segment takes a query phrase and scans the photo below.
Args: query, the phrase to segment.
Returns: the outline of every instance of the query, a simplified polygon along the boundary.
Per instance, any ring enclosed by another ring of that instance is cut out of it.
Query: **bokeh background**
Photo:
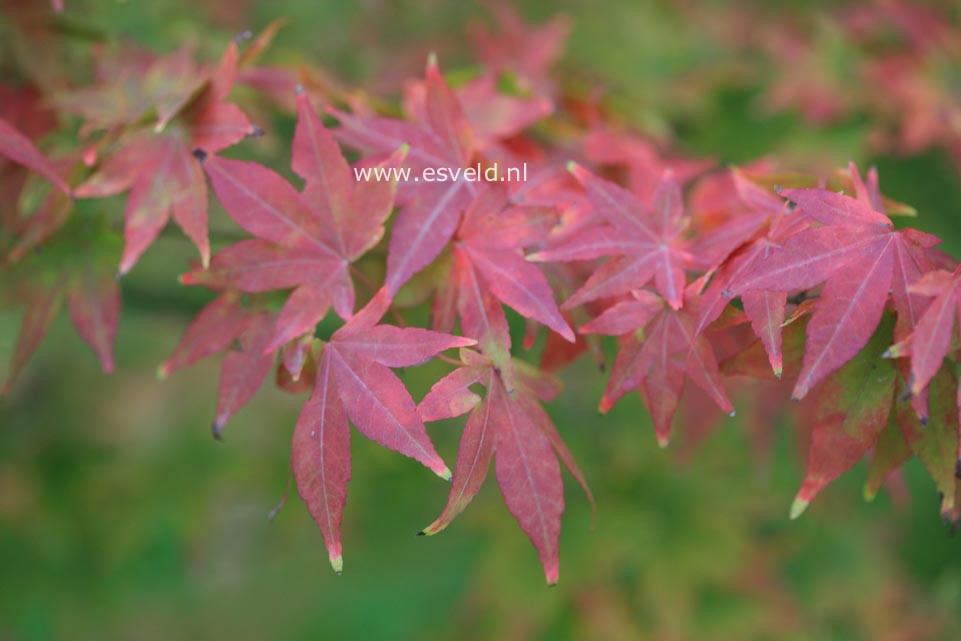
[[[58,639],[550,639],[726,639],[948,640],[961,638],[961,542],[939,521],[936,491],[916,460],[909,463],[904,483],[867,504],[861,498],[865,469],[861,465],[825,491],[799,521],[786,516],[804,466],[788,421],[763,425],[765,449],[739,419],[726,420],[695,448],[679,443],[660,451],[639,399],[628,396],[605,418],[595,411],[604,380],[586,359],[564,373],[567,390],[549,409],[597,495],[596,517],[575,483],[569,484],[561,545],[560,586],[546,590],[536,555],[490,484],[447,532],[428,539],[413,536],[443,507],[448,487],[417,465],[353,434],[354,472],[344,524],[345,572],[332,574],[321,537],[295,492],[271,522],[267,517],[287,488],[290,437],[302,399],[266,386],[228,427],[222,444],[210,437],[219,363],[214,358],[160,383],[153,374],[208,295],[176,284],[194,252],[178,233],[163,237],[122,282],[124,306],[117,347],[117,373],[106,378],[65,317],[59,318],[18,385],[0,403],[0,640],[39,641]],[[687,155],[712,157],[718,166],[772,156],[784,167],[825,169],[854,160],[878,165],[884,192],[917,208],[915,226],[941,235],[950,253],[961,256],[961,189],[957,159],[937,145],[907,153],[877,145],[870,99],[847,74],[855,53],[831,18],[839,3],[615,2],[524,2],[522,12],[535,24],[563,11],[573,31],[557,74],[586,94],[599,94],[627,125]],[[148,3],[70,0],[62,24],[85,37],[130,39],[163,53],[188,43],[213,60],[233,34],[288,17],[266,59],[276,64],[318,64],[334,77],[387,95],[421,70],[427,51],[439,51],[445,69],[470,69],[473,62],[465,37],[471,23],[489,21],[489,11],[472,3],[301,0],[192,2],[163,0]],[[828,114],[773,90],[787,75],[826,85],[844,100],[840,112]],[[276,115],[254,153],[283,160],[293,121]],[[19,312],[0,309],[0,362],[8,362],[20,320]],[[461,424],[454,421],[429,428],[442,456],[453,460]],[[776,56],[786,26],[807,36],[808,47],[792,63]],[[437,363],[404,373],[416,399],[446,370]],[[948,66],[946,85],[961,96],[961,69]],[[770,48],[742,45],[748,31]]]

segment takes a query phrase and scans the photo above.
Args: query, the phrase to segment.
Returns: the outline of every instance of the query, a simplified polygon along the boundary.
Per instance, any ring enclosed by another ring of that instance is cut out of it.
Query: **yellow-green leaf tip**
[[[337,575],[341,575],[343,570],[343,560],[341,554],[336,556],[330,556],[330,562],[332,567],[334,571]]]
[[[790,511],[790,519],[794,520],[801,516],[807,508],[810,502],[810,501],[797,496],[792,504]]]

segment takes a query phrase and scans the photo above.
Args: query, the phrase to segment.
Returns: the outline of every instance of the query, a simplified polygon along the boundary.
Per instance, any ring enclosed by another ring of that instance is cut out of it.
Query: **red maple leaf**
[[[677,309],[682,305],[685,282],[684,266],[691,260],[688,253],[680,249],[681,235],[685,227],[682,196],[679,185],[670,171],[664,173],[649,207],[639,200],[637,196],[615,184],[598,177],[572,162],[569,169],[584,186],[597,217],[607,223],[579,233],[566,242],[527,257],[535,261],[569,261],[594,259],[604,256],[614,256],[595,271],[583,286],[563,304],[563,308],[568,309],[596,299],[612,297],[643,287],[653,280],[657,290],[671,306]]]
[[[208,269],[185,274],[182,282],[252,292],[294,288],[277,319],[276,328],[265,347],[269,352],[313,329],[332,307],[344,320],[352,317],[354,306],[354,292],[349,266],[382,238],[384,222],[392,210],[396,179],[357,183],[333,136],[323,126],[304,92],[298,94],[298,122],[295,134],[292,167],[306,182],[301,194],[283,178],[260,164],[211,156],[203,162],[220,202],[234,221],[258,238],[241,241],[217,253]],[[396,168],[402,162],[407,148],[400,148],[379,167]]]
[[[537,96],[517,96],[500,93],[497,88],[497,76],[491,73],[484,73],[460,86],[453,92],[463,110],[465,120],[470,129],[477,152],[484,152],[504,141],[520,134],[534,123],[551,114],[554,108],[551,100]],[[405,85],[403,98],[404,112],[410,120],[423,126],[430,126],[427,111],[427,87],[424,81],[411,81]]]
[[[109,196],[129,190],[125,214],[124,251],[118,268],[121,275],[129,271],[172,217],[198,249],[205,266],[209,260],[209,244],[207,234],[207,191],[202,169],[192,152],[197,149],[212,153],[232,145],[256,131],[239,108],[226,100],[236,74],[238,53],[236,43],[231,43],[216,69],[207,74],[198,73],[182,52],[161,60],[148,67],[148,73],[141,78],[136,76],[137,66],[123,74],[125,82],[153,82],[163,88],[159,96],[143,87],[139,107],[115,121],[95,118],[99,112],[88,104],[110,103],[102,96],[74,96],[75,110],[89,114],[89,127],[119,126],[151,111],[158,117],[153,129],[137,129],[122,137],[121,147],[106,158],[93,176],[75,190],[77,197],[85,198]],[[108,84],[104,91],[111,95],[113,84]]]
[[[957,320],[961,312],[961,278],[958,267],[953,274],[943,270],[929,271],[909,288],[909,293],[932,299],[914,328],[914,332],[888,350],[888,357],[910,356],[910,370],[909,382],[910,392],[917,398],[924,394],[930,383],[940,369],[958,337]],[[927,399],[923,398],[920,414],[923,422],[927,420]],[[961,387],[958,393],[958,406],[961,407]]]
[[[401,328],[376,324],[391,302],[383,288],[369,304],[334,334],[315,357],[317,368],[314,389],[298,420],[293,437],[292,466],[300,494],[324,536],[333,568],[339,573],[343,567],[340,527],[350,473],[350,460],[348,419],[366,436],[386,447],[419,461],[444,479],[451,479],[450,471],[435,451],[414,403],[402,382],[389,368],[421,364],[444,350],[472,345],[475,341],[417,328]]]
[[[593,163],[604,166],[619,166],[626,170],[625,184],[629,190],[644,202],[652,198],[665,171],[672,170],[680,184],[684,184],[705,171],[713,164],[710,160],[688,160],[680,158],[664,158],[655,145],[642,137],[606,129],[595,129],[586,135],[583,142],[585,156]]]
[[[869,202],[870,197],[863,184],[857,188],[863,199],[857,199],[824,189],[796,189],[783,192],[816,225],[793,234],[764,258],[753,263],[751,271],[740,280],[735,295],[750,291],[791,292],[810,289],[825,282],[808,327],[808,337],[802,370],[793,392],[794,398],[802,398],[817,382],[852,358],[862,349],[877,327],[890,292],[901,324],[916,315],[915,302],[908,290],[928,262],[924,251],[938,242],[936,238],[911,229],[895,230],[890,219]]]
[[[109,270],[105,269],[102,261],[88,257],[82,265],[66,265],[49,278],[28,281],[28,287],[12,287],[9,296],[25,305],[25,311],[15,345],[7,379],[4,384],[3,393],[7,393],[45,336],[57,314],[63,301],[66,300],[69,315],[78,334],[94,351],[105,373],[112,373],[114,369],[113,349],[120,312],[120,294],[118,285]]]
[[[451,282],[448,286],[452,292],[474,289],[487,292],[525,317],[544,324],[560,334],[569,341],[574,342],[574,334],[558,310],[548,281],[536,266],[526,260],[520,250],[541,241],[556,223],[558,216],[556,209],[543,207],[507,206],[506,194],[493,188],[483,192],[467,210],[455,236],[452,247],[454,267],[451,271]],[[468,320],[465,324],[465,334],[480,339],[486,333]],[[473,295],[469,292],[465,295],[470,299]]]
[[[459,102],[441,75],[435,60],[432,56],[427,65],[425,88],[425,122],[421,125],[384,117],[360,117],[329,109],[342,125],[336,133],[345,144],[369,153],[378,154],[390,153],[403,144],[408,144],[410,149],[404,166],[411,171],[409,180],[399,182],[396,198],[401,207],[393,226],[388,249],[386,286],[392,295],[416,273],[425,267],[439,255],[457,228],[461,215],[478,191],[478,185],[460,176],[452,180],[419,180],[426,170],[462,170],[473,158],[475,151],[473,138]]]
[[[242,406],[249,402],[268,376],[275,358],[273,352],[264,351],[266,342],[270,338],[275,322],[275,315],[254,305],[244,308],[236,291],[227,291],[204,307],[188,327],[173,353],[158,369],[158,377],[164,379],[175,371],[205,358],[226,350],[221,366],[218,389],[218,402],[212,426],[212,434],[219,439],[225,425]],[[237,349],[230,349],[233,344],[237,345]]]
[[[553,86],[550,71],[562,53],[572,26],[568,16],[556,15],[542,24],[534,25],[526,23],[516,8],[509,2],[495,2],[488,5],[498,27],[493,30],[483,23],[475,23],[470,30],[471,40],[477,56],[492,71],[498,74],[511,74],[525,87],[545,95],[553,94]]]
[[[636,387],[653,418],[657,440],[662,447],[668,444],[674,419],[687,378],[691,379],[724,411],[733,415],[734,409],[726,393],[712,346],[701,332],[720,315],[722,306],[705,305],[699,294],[704,280],[699,279],[686,288],[683,308],[675,309],[654,293],[643,290],[635,291],[630,299],[617,302],[589,323],[580,328],[579,332],[620,336],[619,349],[608,384],[600,404],[600,410],[605,413],[625,394]]]
[[[742,245],[739,250],[726,260],[712,280],[705,297],[715,304],[726,304],[731,292],[740,291],[742,281],[750,278],[757,264],[768,257],[784,240],[810,225],[809,219],[797,213],[789,213],[785,202],[772,192],[768,193],[735,170],[733,174],[736,188],[742,200],[752,208],[752,212],[720,226],[714,233],[704,237],[704,245],[716,249]],[[785,321],[788,294],[781,291],[751,290],[741,294],[744,311],[755,333],[762,342],[775,376],[780,379],[783,369],[781,329]],[[764,235],[753,238],[760,230]],[[721,254],[728,249],[720,249]]]
[[[464,365],[436,383],[416,408],[424,421],[442,420],[470,413],[462,435],[447,504],[436,520],[419,533],[431,536],[445,529],[470,503],[483,485],[493,459],[498,484],[509,510],[538,551],[548,584],[555,585],[559,576],[559,551],[560,519],[564,509],[563,487],[558,457],[581,485],[593,504],[593,498],[582,474],[541,403],[556,396],[560,387],[549,378],[520,363],[515,364],[516,376],[509,389],[492,360],[469,350],[462,350]],[[469,388],[477,383],[488,390],[483,399]]]
[[[66,194],[70,194],[70,188],[62,178],[53,164],[34,144],[28,136],[20,131],[5,119],[0,118],[0,154],[21,165],[41,175],[55,185]]]

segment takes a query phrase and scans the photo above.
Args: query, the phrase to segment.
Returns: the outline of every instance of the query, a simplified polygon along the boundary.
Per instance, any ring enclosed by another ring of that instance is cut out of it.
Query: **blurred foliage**
[[[289,441],[301,400],[267,388],[230,425],[222,445],[209,438],[218,363],[206,362],[159,384],[153,374],[207,294],[177,286],[175,278],[193,257],[188,244],[175,235],[161,240],[122,283],[125,302],[114,377],[99,376],[94,358],[60,317],[20,385],[0,406],[0,639],[400,639],[843,639],[895,641],[957,639],[961,628],[961,545],[937,522],[938,498],[919,466],[909,467],[905,488],[869,504],[859,502],[863,465],[828,490],[799,522],[787,521],[787,508],[803,473],[789,424],[770,425],[771,455],[760,457],[736,420],[728,420],[698,448],[658,449],[639,399],[629,398],[602,420],[594,408],[603,384],[586,359],[566,373],[567,392],[549,408],[599,498],[596,517],[574,484],[569,487],[562,544],[562,581],[555,590],[545,590],[535,555],[489,485],[450,531],[425,541],[414,536],[443,506],[448,488],[413,463],[354,436],[355,469],[344,526],[350,552],[343,577],[330,573],[321,537],[295,493],[271,523],[267,517],[288,486]],[[563,71],[573,83],[609,95],[615,112],[648,134],[726,164],[771,154],[785,166],[840,166],[849,159],[878,164],[885,193],[918,209],[917,226],[945,238],[945,250],[961,255],[961,191],[956,164],[936,148],[914,156],[888,155],[867,144],[870,123],[856,115],[814,128],[795,110],[766,108],[759,86],[745,79],[737,50],[718,48],[723,39],[701,37],[705,17],[726,12],[728,3],[705,3],[698,13],[681,3],[619,0],[599,6],[585,1],[527,3],[526,14],[537,20],[566,10],[574,28]],[[290,64],[305,59],[376,93],[396,89],[401,78],[419,71],[428,50],[438,50],[451,69],[470,63],[463,25],[484,18],[484,10],[469,3],[293,0],[192,3],[164,0],[147,3],[70,0],[60,27],[79,38],[127,38],[164,52],[191,41],[211,60],[230,36],[248,28],[256,31],[278,16],[290,18],[267,59]],[[284,158],[292,121],[278,116],[250,154]],[[460,422],[431,426],[439,452],[452,461]],[[436,363],[404,374],[416,399],[444,370]],[[0,311],[0,361],[7,362],[20,318]],[[770,26],[784,3],[744,5],[760,31]],[[844,66],[844,44],[825,33],[823,55]],[[818,24],[818,3],[798,3],[790,11]]]

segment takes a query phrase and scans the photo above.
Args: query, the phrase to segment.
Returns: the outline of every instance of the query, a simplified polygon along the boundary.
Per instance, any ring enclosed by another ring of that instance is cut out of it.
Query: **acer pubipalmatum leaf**
[[[399,328],[376,324],[390,302],[384,289],[369,304],[332,336],[330,341],[316,347],[320,350],[314,391],[302,411],[293,437],[292,466],[299,491],[325,538],[332,566],[338,574],[342,569],[342,551],[340,527],[350,473],[349,431],[347,419],[366,436],[384,446],[419,461],[442,478],[451,479],[450,470],[436,453],[414,403],[405,387],[390,368],[417,365],[448,349],[473,345],[474,341],[416,328]]]
[[[599,408],[605,413],[625,394],[636,388],[641,395],[653,419],[657,441],[663,447],[669,443],[673,421],[687,379],[693,380],[723,411],[733,415],[734,409],[726,393],[713,349],[701,332],[714,320],[721,310],[720,306],[704,306],[699,292],[704,283],[700,280],[691,284],[685,292],[684,307],[676,310],[656,294],[642,290],[634,292],[633,298],[615,304],[582,328],[580,332],[620,335],[619,351]]]
[[[550,418],[541,406],[535,389],[528,385],[527,375],[520,369],[509,391],[490,360],[467,350],[462,350],[464,365],[437,383],[418,406],[418,413],[426,420],[441,420],[470,412],[462,435],[447,504],[437,519],[420,533],[431,536],[446,528],[472,501],[486,480],[493,459],[498,484],[508,509],[528,536],[538,553],[549,585],[555,584],[559,577],[559,554],[560,518],[564,510],[563,486],[560,474],[559,457],[594,502],[584,478]],[[473,385],[484,385],[487,395],[482,399],[469,388]]]
[[[148,68],[157,75],[148,73],[138,80],[144,84],[139,107],[130,114],[131,119],[153,111],[158,120],[152,128],[136,128],[122,136],[119,149],[111,150],[93,175],[74,191],[79,198],[103,197],[129,191],[125,213],[124,250],[119,267],[121,276],[129,271],[172,217],[197,248],[205,266],[210,254],[207,232],[207,192],[203,172],[193,152],[196,148],[212,153],[230,146],[256,132],[238,106],[225,101],[235,78],[238,54],[236,44],[231,42],[218,67],[205,74],[192,68],[192,63],[180,53],[158,61]],[[103,88],[106,97],[94,95],[77,96],[69,103],[77,111],[88,116],[88,124],[93,130],[105,125],[98,110],[91,107],[109,98],[114,91],[109,84]],[[158,95],[150,81],[162,84],[163,90]],[[138,69],[131,69],[123,74],[137,77]],[[109,81],[128,81],[123,77]]]
[[[900,318],[908,315],[909,287],[928,261],[925,253],[938,239],[910,230],[895,230],[889,218],[866,202],[823,189],[786,190],[785,194],[815,225],[792,235],[765,258],[755,263],[733,293],[738,294],[753,291],[769,291],[787,293],[810,289],[824,283],[808,331],[803,368],[793,391],[794,398],[803,398],[817,382],[855,356],[865,345],[880,321],[890,291]]]
[[[589,260],[605,256],[615,256],[595,271],[587,281],[562,307],[567,309],[601,298],[607,298],[640,288],[653,280],[657,290],[675,310],[682,306],[685,281],[684,267],[688,262],[688,256],[679,246],[685,223],[680,187],[670,171],[664,174],[653,196],[650,208],[636,196],[615,184],[597,177],[582,167],[572,164],[569,169],[584,186],[598,220],[607,224],[581,233],[566,243],[532,255],[530,260],[547,261]]]
[[[388,154],[405,144],[411,146],[403,167],[411,169],[411,179],[398,185],[397,199],[402,208],[394,223],[388,250],[386,285],[393,296],[403,284],[437,257],[455,232],[461,215],[477,192],[477,185],[459,176],[456,180],[420,181],[419,177],[425,169],[455,170],[464,168],[475,154],[473,139],[459,102],[440,73],[436,61],[432,56],[427,65],[424,104],[425,122],[419,125],[389,118],[350,115],[332,109],[341,126],[337,131],[338,138],[346,144],[367,153]]]
[[[48,159],[40,152],[29,138],[4,119],[0,117],[0,154],[21,165],[41,175],[55,185],[64,192],[69,194],[71,190]]]
[[[457,268],[452,271],[451,290],[456,291],[471,287],[490,292],[499,300],[525,317],[542,323],[558,333],[570,342],[574,342],[574,334],[558,310],[548,281],[535,265],[526,261],[520,250],[541,241],[555,224],[558,215],[555,209],[541,207],[507,206],[506,195],[493,187],[481,192],[465,213],[454,240],[452,252]]]
[[[281,289],[294,289],[278,316],[274,333],[264,348],[269,351],[312,331],[332,307],[343,319],[350,319],[354,309],[354,289],[349,265],[379,241],[384,231],[383,223],[391,212],[397,179],[357,183],[332,136],[324,127],[303,91],[298,94],[298,119],[293,154],[293,169],[307,181],[302,194],[278,175],[260,164],[211,156],[204,160],[204,167],[223,206],[239,225],[259,238],[230,245],[215,256],[209,269],[192,272],[181,279],[186,283],[200,283],[218,289],[231,288],[253,293]],[[408,151],[403,145],[378,166],[387,170],[398,167]]]
[[[16,340],[8,373],[2,392],[6,394],[15,382],[32,355],[39,346],[64,303],[77,333],[94,351],[103,372],[109,374],[114,371],[114,345],[120,314],[120,290],[107,264],[98,256],[88,256],[82,265],[66,265],[51,278],[34,281],[26,288],[12,293],[25,307],[19,334]]]

